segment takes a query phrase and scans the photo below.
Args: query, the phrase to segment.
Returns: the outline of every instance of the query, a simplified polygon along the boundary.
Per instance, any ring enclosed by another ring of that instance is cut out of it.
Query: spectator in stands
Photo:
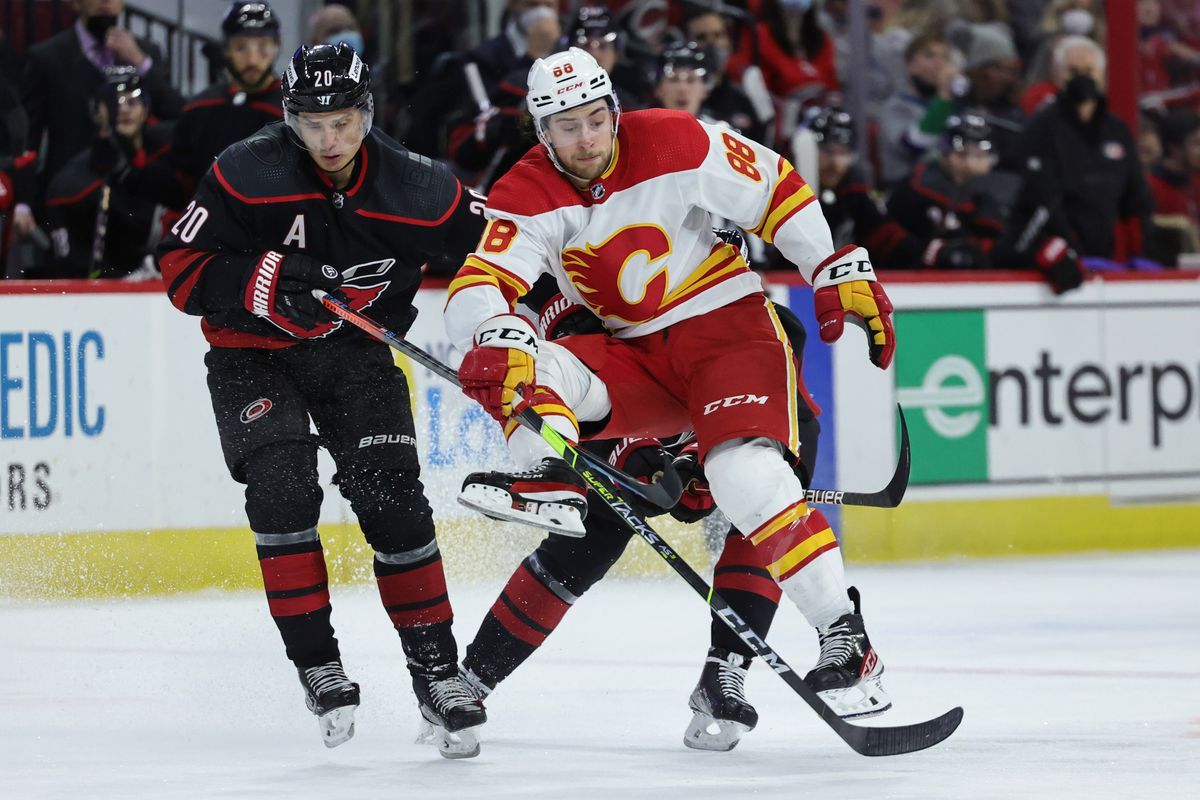
[[[982,115],[991,127],[991,141],[998,169],[1012,171],[1020,169],[1016,159],[1017,140],[1028,118],[1019,105],[1021,85],[1021,64],[1011,37],[1003,28],[992,25],[971,25],[970,38],[965,50],[965,73],[970,84],[967,92],[958,102],[958,109]]]
[[[1033,254],[1047,238],[1061,238],[1090,266],[1099,267],[1141,256],[1143,219],[1151,210],[1151,198],[1142,173],[1133,136],[1127,126],[1107,108],[1105,93],[1105,54],[1094,41],[1081,35],[1062,38],[1052,54],[1060,82],[1055,102],[1032,118],[1022,137],[1023,185],[1013,217],[1014,246],[1019,253]],[[1059,289],[1072,288],[1066,284],[1079,281],[1064,274],[1056,284]]]
[[[275,72],[275,62],[280,49],[279,22],[271,6],[263,2],[239,0],[229,7],[221,24],[227,77],[208,87],[187,103],[176,125],[170,161],[184,176],[189,189],[195,186],[217,157],[226,147],[251,135],[268,123],[282,119],[282,93],[280,81]]]
[[[484,95],[493,96],[503,80],[525,68],[526,72],[534,60],[554,52],[559,44],[562,33],[555,0],[507,0],[502,32],[465,53],[448,53],[433,66],[427,82],[413,98],[409,114],[412,124],[401,133],[406,147],[431,157],[449,155],[451,133],[464,121],[461,117],[464,98],[474,100],[469,119],[483,112],[467,80],[465,69],[467,64],[474,64],[480,74]]]
[[[646,78],[632,63],[622,57],[623,38],[611,13],[605,5],[584,5],[579,8],[573,21],[566,30],[562,48],[573,46],[589,52],[609,74],[623,110],[642,108],[650,91]]]
[[[7,275],[7,256],[14,239],[13,213],[19,199],[26,200],[32,195],[36,152],[29,149],[28,132],[28,118],[21,104],[20,88],[17,78],[21,71],[21,60],[8,45],[0,29],[0,280]],[[14,236],[18,241],[29,236],[35,226],[33,215],[26,213],[15,221],[18,226]]]
[[[1147,180],[1154,196],[1155,214],[1185,217],[1195,228],[1200,228],[1200,115],[1192,111],[1180,110],[1171,114],[1160,127],[1163,153],[1161,158],[1151,169]]]
[[[1163,146],[1160,128],[1163,121],[1158,116],[1144,113],[1140,118],[1138,129],[1138,156],[1144,173],[1148,175],[1161,158],[1163,154]]]
[[[166,66],[158,47],[118,26],[118,19],[124,9],[124,0],[73,0],[79,17],[73,26],[30,48],[25,74],[23,101],[30,118],[30,141],[35,148],[45,132],[48,140],[43,175],[48,178],[56,174],[67,161],[90,144],[94,130],[88,101],[105,82],[104,67],[125,65],[134,67],[153,103],[150,112],[160,120],[175,119],[182,109],[183,99],[168,81]]]
[[[992,252],[1003,231],[1004,210],[997,205],[993,194],[983,190],[980,180],[990,172],[996,161],[991,139],[992,130],[982,117],[970,114],[952,116],[947,120],[937,153],[919,162],[907,180],[895,188],[888,200],[889,217],[925,245],[921,260],[923,266],[941,269],[976,269],[990,267]]]
[[[333,3],[322,7],[310,17],[307,44],[312,45],[325,43],[332,44],[345,43],[361,55],[365,53],[365,43],[360,24],[353,11],[345,5]]]
[[[752,64],[760,68],[767,88],[773,97],[809,100],[839,88],[834,42],[821,28],[812,2],[788,2],[786,10],[781,0],[736,0],[734,4],[744,8],[753,19],[755,24],[743,26],[726,68],[732,79],[741,81],[746,68]]]
[[[866,55],[867,71],[865,77],[866,115],[873,120],[878,118],[883,103],[896,94],[905,90],[905,51],[914,37],[913,31],[897,22],[897,13],[903,4],[898,0],[867,0],[866,10],[869,28],[869,50]],[[849,37],[849,0],[827,0],[822,9],[822,26],[834,36],[840,82],[848,95],[852,85],[861,78],[850,71],[852,42]]]
[[[1139,29],[1138,46],[1139,90],[1142,94],[1163,92],[1180,83],[1189,82],[1195,79],[1200,62],[1200,52],[1182,41],[1179,32],[1174,29],[1164,17],[1161,0],[1137,0],[1137,14]],[[1196,98],[1183,95],[1180,101],[1194,103]],[[1164,102],[1160,105],[1171,106],[1173,102]]]
[[[711,59],[710,52],[700,48],[695,42],[682,45],[669,46],[660,54],[654,91],[655,105],[662,108],[683,111],[706,122],[719,122],[715,116],[703,109],[712,85],[712,77],[708,65]]]
[[[1026,113],[1031,115],[1052,102],[1061,80],[1052,57],[1058,42],[1065,36],[1085,36],[1095,41],[1103,48],[1106,41],[1106,17],[1100,0],[1050,0],[1045,9],[1039,31],[1038,43],[1033,56],[1030,60],[1027,75],[1030,84],[1022,98],[1021,104]]]
[[[954,107],[955,96],[965,92],[966,84],[958,67],[951,58],[947,43],[939,33],[929,32],[916,37],[904,52],[908,82],[907,90],[890,98],[881,109],[879,133],[882,180],[883,186],[891,186],[906,178],[924,153],[936,144]]]
[[[727,16],[706,6],[685,3],[683,29],[685,39],[709,50],[712,56],[710,67],[712,84],[707,100],[707,108],[714,117],[725,121],[754,141],[765,141],[767,134],[767,124],[773,116],[773,109],[768,106],[760,110],[741,87],[730,77],[726,68],[732,49],[731,21]]]
[[[853,117],[847,112],[833,106],[811,111],[805,124],[817,144],[817,186],[822,209],[833,234],[835,249],[858,243],[867,247],[876,266],[891,269],[913,268],[919,265],[925,248],[922,243],[889,218],[882,198],[872,185],[866,172],[857,162],[857,139]]]
[[[158,276],[149,257],[161,231],[157,223],[164,205],[181,208],[185,198],[173,170],[163,160],[171,137],[166,125],[146,126],[152,100],[134,67],[111,67],[93,102],[94,125],[99,132],[89,146],[70,160],[50,182],[47,190],[46,217],[52,234],[54,261],[47,274],[30,277],[79,278],[124,277],[148,267],[149,276]]]

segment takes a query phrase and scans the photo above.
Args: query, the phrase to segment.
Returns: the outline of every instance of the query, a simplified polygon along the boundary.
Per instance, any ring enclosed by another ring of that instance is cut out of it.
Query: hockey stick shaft
[[[856,752],[870,756],[894,755],[924,749],[942,741],[954,732],[962,718],[962,708],[956,708],[933,720],[913,725],[885,728],[856,726],[841,719],[787,663],[680,555],[677,551],[644,521],[631,504],[624,500],[617,486],[588,459],[581,463],[571,458],[572,454],[582,454],[555,432],[544,439],[564,458],[630,531],[641,536],[670,567],[708,604],[712,611],[809,705],[812,710]],[[336,298],[317,290],[313,292],[334,313],[392,347],[409,355],[441,376],[457,384],[457,375],[448,367]],[[529,416],[521,415],[521,423],[532,426],[536,413],[530,410]],[[542,428],[554,431],[543,423]]]

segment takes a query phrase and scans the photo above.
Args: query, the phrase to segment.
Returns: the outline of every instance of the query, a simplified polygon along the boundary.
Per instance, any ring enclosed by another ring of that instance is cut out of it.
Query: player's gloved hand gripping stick
[[[520,422],[539,432],[621,519],[630,530],[640,535],[709,605],[713,612],[727,625],[854,750],[862,755],[881,756],[912,752],[933,746],[950,736],[961,722],[963,711],[957,707],[936,718],[916,724],[894,727],[861,727],[842,720],[728,603],[717,593],[651,528],[622,496],[617,484],[609,475],[617,471],[606,463],[597,463],[565,440],[529,408],[519,411]],[[408,355],[453,383],[457,383],[456,372],[351,307],[343,300],[320,290],[313,293],[333,313],[379,340]],[[907,435],[904,431],[902,447],[903,478],[907,482]],[[623,477],[631,482],[630,490],[649,488],[627,476]],[[674,493],[678,499],[678,479],[676,475]]]

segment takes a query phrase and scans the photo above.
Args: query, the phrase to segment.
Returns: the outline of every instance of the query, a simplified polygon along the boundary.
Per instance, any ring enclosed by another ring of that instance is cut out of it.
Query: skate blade
[[[479,512],[492,519],[520,523],[562,535],[579,538],[585,535],[582,517],[577,509],[567,504],[551,502],[530,503],[537,509],[532,511],[513,508],[511,495],[504,490],[479,484],[467,484],[456,498],[460,504]]]
[[[439,737],[436,743],[441,756],[448,759],[456,759],[471,758],[479,755],[480,749],[478,734],[478,726],[466,728],[453,732],[440,728],[436,729]]]
[[[355,725],[354,715],[357,705],[350,705],[333,709],[318,717],[318,722],[323,742],[327,748],[337,747],[354,737]]]
[[[862,719],[877,716],[889,710],[893,706],[890,698],[882,688],[880,674],[868,678],[851,687],[818,692],[818,696],[842,719]]]
[[[695,712],[683,738],[684,745],[692,749],[723,752],[732,750],[738,743],[742,735],[751,729],[741,723],[724,720],[719,720],[700,712]]]

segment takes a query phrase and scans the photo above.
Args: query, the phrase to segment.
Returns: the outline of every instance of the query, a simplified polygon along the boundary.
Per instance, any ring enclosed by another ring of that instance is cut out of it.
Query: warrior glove
[[[307,255],[296,253],[286,255],[269,250],[261,256],[251,271],[245,290],[244,305],[250,313],[263,318],[295,337],[304,338],[321,323],[330,320],[330,315],[312,294],[313,288],[332,292],[342,285],[342,275],[335,267],[325,264]]]
[[[535,358],[538,351],[537,338],[530,323],[521,316],[506,314],[490,318],[479,326],[474,335],[474,346],[468,351],[459,368],[458,376],[464,393],[479,403],[492,416],[499,421],[503,421],[513,414],[514,408],[522,402],[524,389],[533,389],[535,381]]]
[[[685,523],[695,523],[710,515],[716,506],[708,483],[698,459],[698,446],[692,442],[674,458],[673,466],[680,478],[683,488],[679,501],[670,514],[676,519]]]
[[[656,437],[632,437],[622,439],[609,457],[609,463],[642,483],[650,484],[661,478],[665,466],[672,458]],[[638,500],[635,496],[629,499],[642,517],[649,518],[663,514],[666,510]]]
[[[864,327],[867,334],[870,360],[881,369],[886,369],[893,359],[895,347],[895,334],[891,316],[894,307],[877,279],[866,248],[850,245],[836,252],[818,267],[813,279],[815,313],[818,321],[820,338],[827,343],[833,343],[841,337],[847,313],[852,316],[852,321]]]

